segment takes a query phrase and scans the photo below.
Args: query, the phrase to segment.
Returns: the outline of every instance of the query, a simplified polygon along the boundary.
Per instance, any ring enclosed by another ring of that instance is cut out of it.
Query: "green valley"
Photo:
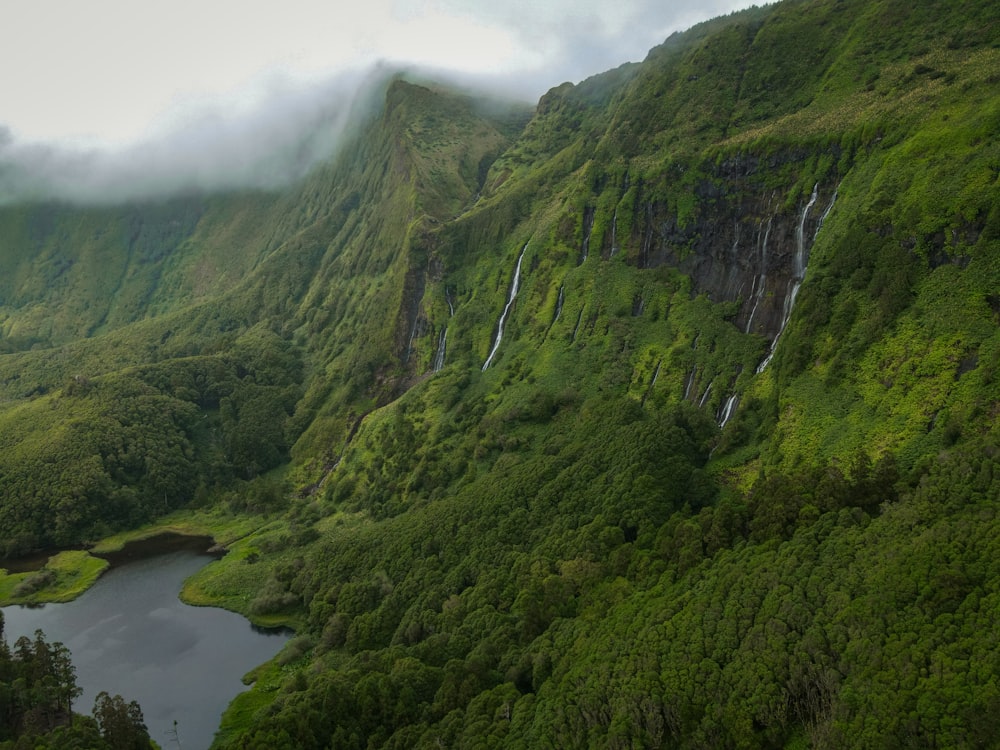
[[[994,710],[1000,703],[1000,426],[1000,15],[987,0],[789,0],[720,17],[668,38],[643,60],[549,92],[532,108],[412,75],[385,76],[336,155],[292,187],[93,206],[46,202],[0,206],[0,554],[66,549],[165,526],[211,531],[233,551],[187,582],[189,601],[224,605],[265,624],[293,623],[297,636],[228,710],[213,748],[653,747],[688,748],[994,747]],[[95,561],[74,551],[41,576],[0,576],[4,603],[76,592]]]

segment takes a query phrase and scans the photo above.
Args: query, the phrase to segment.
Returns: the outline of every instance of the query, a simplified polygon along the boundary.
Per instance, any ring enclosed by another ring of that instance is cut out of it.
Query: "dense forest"
[[[147,750],[153,747],[148,736],[140,707],[134,701],[127,704],[120,695],[110,696],[105,692],[99,693],[91,717],[73,713],[73,701],[83,692],[77,687],[75,671],[67,648],[62,643],[48,643],[39,630],[34,640],[22,636],[10,648],[3,636],[3,615],[0,611],[0,748],[7,750],[65,750],[71,748],[91,750]]]
[[[0,553],[84,544],[180,511],[254,520],[225,556],[190,581],[189,595],[297,629],[296,637],[225,714],[214,748],[662,747],[677,748],[996,747],[1000,696],[1000,188],[1000,15],[987,0],[786,0],[713,20],[668,38],[641,62],[551,90],[533,107],[498,102],[412,75],[386,75],[341,152],[287,191],[182,196],[156,203],[98,207],[37,203],[0,207]],[[4,651],[8,670],[21,669],[37,644]],[[44,572],[26,598],[60,583]]]

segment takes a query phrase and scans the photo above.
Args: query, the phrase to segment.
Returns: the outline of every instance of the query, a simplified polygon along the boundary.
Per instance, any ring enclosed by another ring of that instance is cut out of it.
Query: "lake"
[[[21,634],[31,637],[36,629],[43,630],[48,641],[61,641],[70,649],[83,695],[74,703],[75,711],[89,713],[100,690],[140,703],[151,738],[166,750],[178,746],[170,733],[176,720],[181,746],[186,750],[205,750],[211,743],[223,712],[236,695],[247,688],[240,680],[248,671],[274,657],[291,635],[286,631],[265,631],[254,627],[242,616],[217,608],[188,606],[177,598],[183,581],[214,558],[187,548],[136,558],[135,548],[113,560],[113,566],[85,594],[71,602],[31,608],[18,606],[4,607],[6,641],[12,645]]]

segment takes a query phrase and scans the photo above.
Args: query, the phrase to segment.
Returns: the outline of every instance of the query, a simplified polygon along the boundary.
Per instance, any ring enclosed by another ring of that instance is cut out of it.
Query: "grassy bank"
[[[126,544],[170,533],[191,536],[210,536],[220,545],[228,549],[232,545],[240,549],[240,541],[252,538],[263,528],[269,528],[269,521],[258,516],[237,516],[220,512],[197,510],[186,510],[176,512],[148,525],[107,537],[99,541],[88,551],[66,551],[55,554],[38,570],[13,574],[0,568],[0,606],[15,604],[36,604],[71,601],[91,587],[110,564],[98,556],[122,550]],[[186,586],[181,598],[192,605],[220,606],[245,614],[247,608],[239,606],[246,585],[236,583],[239,577],[227,576],[226,580],[233,579],[238,592],[227,592],[222,588],[212,587],[210,592],[203,588]],[[216,577],[220,570],[227,570],[241,557],[238,551],[234,562],[224,559],[208,566],[215,569],[208,578]],[[272,623],[254,618],[255,623],[265,626],[284,623]]]
[[[45,602],[65,602],[74,599],[88,589],[100,576],[108,566],[108,561],[89,555],[86,551],[65,551],[52,556],[40,570],[21,573],[0,572],[0,606],[15,604],[33,604]]]
[[[296,554],[297,545],[292,541],[288,522],[284,520],[261,523],[259,517],[256,527],[224,543],[228,554],[199,570],[186,581],[180,595],[183,602],[197,606],[214,606],[224,608],[241,614],[260,627],[288,627],[297,628],[301,625],[300,614],[291,614],[292,603],[271,600],[270,594],[278,569],[290,563]]]

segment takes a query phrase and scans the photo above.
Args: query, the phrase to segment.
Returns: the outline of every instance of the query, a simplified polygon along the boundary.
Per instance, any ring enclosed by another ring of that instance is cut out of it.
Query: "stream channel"
[[[258,629],[242,616],[219,608],[186,606],[178,597],[183,581],[215,558],[205,552],[211,539],[171,536],[128,545],[124,551],[106,556],[112,565],[89,590],[72,602],[31,607],[12,605],[3,608],[6,641],[12,645],[22,634],[33,638],[35,629],[41,629],[49,642],[60,641],[69,648],[83,694],[75,702],[74,711],[89,713],[100,690],[139,702],[151,738],[164,748],[181,747],[185,750],[204,750],[210,746],[224,710],[237,694],[248,688],[240,681],[246,673],[275,656],[289,637],[291,632]],[[177,738],[172,734],[176,720]]]

